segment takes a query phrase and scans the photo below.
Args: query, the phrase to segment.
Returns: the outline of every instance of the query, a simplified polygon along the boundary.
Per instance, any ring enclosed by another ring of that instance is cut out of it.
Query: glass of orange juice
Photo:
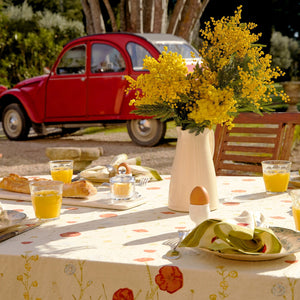
[[[73,160],[54,160],[49,162],[51,175],[53,180],[61,181],[64,183],[71,183],[72,178],[73,174]]]
[[[262,162],[263,176],[264,181],[266,190],[268,194],[281,193],[286,192],[287,190],[288,185],[290,177],[290,173],[291,163],[290,161],[282,160],[268,160]]]
[[[40,219],[55,219],[59,217],[61,208],[62,202],[63,182],[59,181],[42,180],[40,181],[34,181],[30,182],[31,199],[35,214],[36,217]]]
[[[296,229],[296,230],[300,231],[300,191],[299,189],[297,190],[292,190],[290,193],[292,200],[292,211],[295,225]]]

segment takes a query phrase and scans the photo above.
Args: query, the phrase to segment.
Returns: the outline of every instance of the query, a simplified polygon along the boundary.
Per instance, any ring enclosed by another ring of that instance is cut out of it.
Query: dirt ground
[[[3,156],[0,160],[0,177],[8,175],[10,173],[15,173],[20,175],[49,174],[48,158],[46,155],[46,148],[51,147],[102,147],[103,151],[103,155],[92,163],[89,167],[101,165],[109,164],[114,156],[125,152],[130,157],[135,157],[140,156],[142,160],[142,165],[154,168],[161,174],[170,174],[175,152],[177,134],[175,128],[168,128],[164,142],[159,146],[147,148],[138,146],[133,143],[126,132],[116,132],[79,135],[72,135],[61,138],[55,136],[44,138],[31,137],[28,141],[15,142],[7,140],[2,131],[0,125],[0,152]],[[290,159],[292,162],[292,169],[296,171],[300,170],[300,143],[298,142],[294,148]]]
[[[48,163],[49,159],[46,155],[46,148],[51,147],[101,147],[103,150],[103,155],[92,163],[89,167],[101,165],[109,164],[114,156],[125,152],[130,157],[135,157],[140,156],[142,160],[142,165],[154,168],[162,174],[170,174],[173,160],[175,153],[176,130],[174,129],[168,129],[165,140],[162,144],[155,147],[141,147],[134,144],[131,140],[126,132],[101,133],[80,135],[71,135],[60,138],[57,136],[42,138],[32,137],[26,141],[20,141],[16,142],[7,140],[3,133],[0,130],[0,153],[2,153],[2,157],[0,160],[0,177],[8,175],[10,173],[15,173],[20,175],[49,174],[49,168]]]

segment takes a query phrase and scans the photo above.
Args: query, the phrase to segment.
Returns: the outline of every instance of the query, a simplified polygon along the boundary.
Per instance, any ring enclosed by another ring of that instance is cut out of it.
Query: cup
[[[55,219],[59,217],[61,208],[62,202],[63,182],[59,181],[42,180],[40,181],[34,181],[30,182],[31,201],[34,209],[36,218],[43,219]]]
[[[61,181],[64,183],[71,183],[72,178],[73,174],[73,160],[54,160],[49,162],[51,175],[53,180],[60,181]]]
[[[292,190],[290,193],[292,200],[292,210],[294,221],[296,229],[296,230],[300,231],[300,190]]]
[[[270,194],[282,193],[287,191],[288,183],[289,183],[291,163],[290,161],[282,160],[268,160],[266,161],[262,161],[263,177],[267,193]]]

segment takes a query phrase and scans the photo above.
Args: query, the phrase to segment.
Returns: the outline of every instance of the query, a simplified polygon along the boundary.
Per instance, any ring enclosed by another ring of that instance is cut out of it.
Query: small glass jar
[[[122,167],[121,166],[118,170],[119,174],[111,178],[110,177],[110,181],[111,195],[114,200],[127,200],[134,197],[135,193],[135,178],[130,174],[126,174],[126,168]]]

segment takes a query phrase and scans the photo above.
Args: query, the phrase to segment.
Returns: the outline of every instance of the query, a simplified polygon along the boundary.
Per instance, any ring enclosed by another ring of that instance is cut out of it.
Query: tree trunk
[[[209,1],[210,0],[177,0],[173,13],[170,20],[169,26],[167,32],[180,36],[186,40],[191,42],[195,28],[195,26],[199,24],[198,22]]]
[[[177,27],[177,25],[181,17],[182,10],[185,4],[186,0],[178,0],[175,5],[173,12],[170,18],[169,27],[168,25],[167,33],[174,34]]]
[[[108,12],[111,22],[113,32],[117,32],[118,30],[115,17],[114,13],[108,0],[103,0],[104,3]]]
[[[93,27],[94,33],[102,33],[106,32],[105,27],[105,26],[102,14],[98,0],[87,0],[89,5],[90,10],[92,17],[93,23]]]
[[[119,10],[120,22],[119,29],[116,21],[116,17],[112,8],[110,0],[103,0],[109,16],[113,32],[121,31],[134,32],[140,33],[144,32],[165,33],[165,32],[180,36],[190,42],[197,34],[200,18],[209,1],[210,0],[177,0],[173,11],[169,18],[169,24],[168,21],[168,8],[169,0],[120,0],[118,6]],[[99,2],[101,0],[81,0],[82,5],[86,19],[87,34],[106,32],[106,30]]]
[[[154,3],[154,21],[153,32],[158,33],[162,32],[162,18],[163,14],[162,3],[164,1],[160,0],[155,0]]]
[[[140,29],[140,14],[139,16],[140,10],[139,8],[140,0],[129,0],[129,12],[130,16],[131,28],[132,32],[141,32]]]
[[[87,32],[88,34],[103,33],[106,31],[104,22],[102,14],[98,0],[81,0],[81,1],[86,18],[86,22]]]
[[[144,0],[144,7],[147,7],[147,9],[144,9],[143,12],[143,16],[144,24],[143,28],[144,32],[152,32],[153,30],[153,18],[152,18],[154,11],[154,0]]]
[[[126,4],[126,0],[121,0],[119,5],[120,19],[120,29],[121,31],[125,31],[126,27],[126,23],[127,17],[126,9],[127,5]]]
[[[94,33],[93,26],[93,21],[91,13],[87,0],[81,0],[81,2],[85,16],[86,20],[86,30],[87,34],[92,34]]]

